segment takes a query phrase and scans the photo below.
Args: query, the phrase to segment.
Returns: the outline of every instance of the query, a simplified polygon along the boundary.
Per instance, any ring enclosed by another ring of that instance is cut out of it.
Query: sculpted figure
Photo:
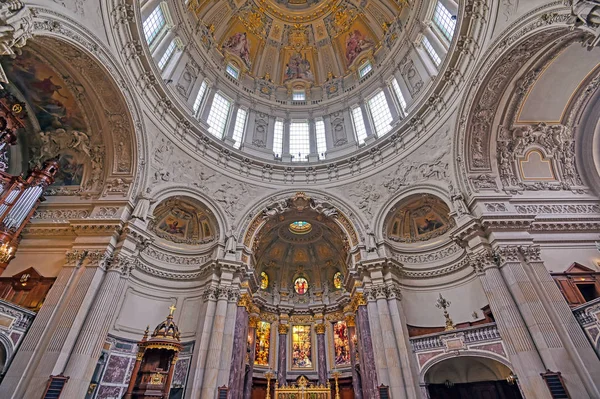
[[[235,226],[232,226],[228,233],[227,234],[225,247],[225,251],[228,253],[234,253],[236,252],[237,244],[237,239],[235,233]]]

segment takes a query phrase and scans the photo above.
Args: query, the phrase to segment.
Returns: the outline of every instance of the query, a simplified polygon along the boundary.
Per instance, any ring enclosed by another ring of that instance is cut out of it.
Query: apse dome
[[[358,2],[349,0],[249,0],[233,2],[210,2],[195,0],[172,2],[150,0],[142,4],[140,30],[154,63],[153,69],[171,90],[186,113],[197,121],[197,127],[229,156],[239,150],[251,159],[277,163],[323,163],[348,157],[393,134],[403,134],[422,122],[412,116],[431,104],[428,89],[433,87],[452,62],[447,55],[451,50],[458,24],[458,6],[454,0],[429,0],[412,4],[404,0],[371,0]]]

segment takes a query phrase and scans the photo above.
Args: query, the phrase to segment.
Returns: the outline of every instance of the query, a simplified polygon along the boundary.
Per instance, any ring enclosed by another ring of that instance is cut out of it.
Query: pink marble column
[[[241,301],[238,304],[235,322],[233,346],[228,385],[230,398],[240,398],[242,395],[242,391],[244,378],[246,350],[247,347],[248,313],[246,309],[243,305],[240,305]]]
[[[327,381],[327,371],[326,356],[325,333],[326,329],[324,324],[317,324],[315,328],[317,335],[317,345],[318,367],[318,379],[319,384],[325,385]]]
[[[358,306],[356,319],[360,342],[360,354],[362,377],[363,393],[363,397],[367,399],[379,399],[376,366],[374,356],[373,347],[366,303],[365,303]]]
[[[248,341],[248,367],[247,372],[245,376],[243,394],[243,399],[251,399],[252,394],[253,374],[254,365],[256,352],[256,328],[260,319],[256,316],[250,316],[249,322]]]
[[[356,354],[357,346],[352,338],[356,336],[356,324],[354,315],[348,315],[346,318],[346,323],[348,330],[349,343],[351,366],[352,378],[352,382],[354,394],[354,399],[363,399],[362,388],[360,379],[360,375],[356,368],[358,361]]]
[[[278,360],[277,379],[279,385],[282,386],[287,385],[287,356],[286,358],[287,350],[287,336],[289,328],[288,324],[279,324],[278,332],[279,332]]]

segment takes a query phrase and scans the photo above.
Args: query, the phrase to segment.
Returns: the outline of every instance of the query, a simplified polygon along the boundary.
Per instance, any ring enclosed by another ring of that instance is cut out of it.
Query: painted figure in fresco
[[[346,60],[348,65],[352,64],[352,63],[362,52],[371,48],[374,46],[374,42],[361,33],[358,29],[354,29],[348,36],[346,40]]]
[[[429,232],[433,231],[439,228],[443,227],[443,223],[439,220],[427,217],[426,217],[423,223],[419,224],[418,226],[418,230],[419,234],[425,234]]]
[[[303,55],[299,53],[295,53],[290,56],[288,64],[286,66],[284,82],[289,80],[296,79],[304,79],[309,81],[314,82],[314,75],[311,69],[310,62],[306,59],[301,56]]]
[[[179,221],[177,220],[175,220],[167,224],[167,228],[166,231],[171,234],[182,234],[183,232],[183,227],[179,227]]]
[[[251,66],[250,53],[250,47],[249,42],[247,38],[247,34],[238,32],[231,36],[223,45],[223,49],[226,50],[242,59],[248,68],[252,67]]]
[[[308,283],[306,279],[302,278],[298,278],[295,282],[295,289],[296,293],[300,295],[304,295],[307,292],[308,288]]]

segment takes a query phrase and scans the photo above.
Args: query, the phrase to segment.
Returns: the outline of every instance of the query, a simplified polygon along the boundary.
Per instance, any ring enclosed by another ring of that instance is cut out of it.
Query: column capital
[[[346,315],[345,318],[346,325],[349,327],[355,327],[356,325],[356,319],[354,314],[350,314],[352,315]]]
[[[541,250],[539,245],[522,245],[524,246],[519,246],[518,249],[521,254],[527,263],[528,262],[538,262],[542,261],[540,254]]]
[[[289,325],[287,324],[281,324],[281,322],[278,326],[278,329],[279,335],[287,335],[287,334],[289,330]]]
[[[326,331],[326,326],[324,323],[320,323],[315,325],[315,330],[318,335],[324,335]]]
[[[363,293],[361,292],[357,292],[352,296],[350,306],[353,312],[356,312],[359,306],[366,306],[367,302]]]
[[[261,320],[260,317],[256,316],[251,316],[249,319],[249,321],[248,326],[251,328],[257,328],[258,324]]]
[[[484,274],[487,269],[492,268],[497,268],[498,265],[494,256],[491,250],[488,248],[475,253],[469,254],[469,263],[470,265],[478,275]]]
[[[495,248],[493,252],[494,256],[495,256],[499,259],[501,264],[509,262],[520,262],[518,247],[511,245],[503,245]]]

